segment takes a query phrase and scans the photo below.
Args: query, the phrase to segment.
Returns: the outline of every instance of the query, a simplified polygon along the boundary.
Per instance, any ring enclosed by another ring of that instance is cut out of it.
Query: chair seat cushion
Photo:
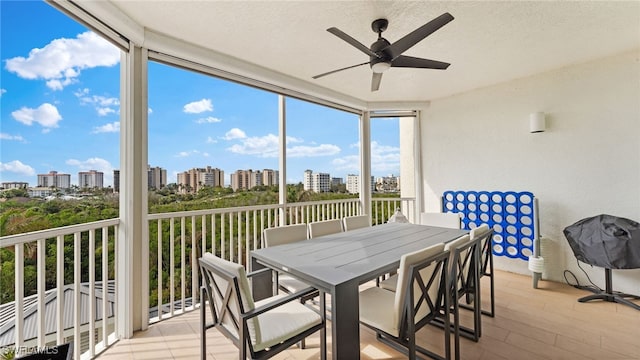
[[[304,289],[308,288],[310,285],[300,280],[289,275],[283,274],[278,275],[278,285],[282,288],[286,289],[290,293],[294,293]]]
[[[384,280],[379,283],[379,287],[386,290],[395,292],[397,288],[398,275],[396,274],[395,274],[390,277]]]
[[[384,331],[394,336],[398,336],[399,332],[396,321],[394,319],[394,307],[395,293],[378,287],[371,287],[360,292],[359,299],[360,321],[365,324]]]
[[[259,351],[270,347],[301,333],[314,326],[322,323],[322,319],[319,314],[308,308],[296,300],[295,300],[277,307],[258,316],[258,321],[260,328],[260,338],[254,345],[254,351]],[[255,302],[256,308],[264,305],[286,296],[287,295],[279,295]]]

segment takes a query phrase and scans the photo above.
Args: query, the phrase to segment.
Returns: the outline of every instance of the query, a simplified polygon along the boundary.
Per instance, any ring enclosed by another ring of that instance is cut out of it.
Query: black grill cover
[[[581,220],[565,228],[564,233],[577,259],[587,264],[610,269],[629,269],[640,268],[640,223],[628,219],[604,214]]]

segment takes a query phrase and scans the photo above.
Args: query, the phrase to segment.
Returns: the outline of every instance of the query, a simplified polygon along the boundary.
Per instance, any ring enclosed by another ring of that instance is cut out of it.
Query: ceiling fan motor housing
[[[373,71],[377,73],[381,73],[391,67],[392,55],[388,49],[390,43],[384,38],[380,37],[377,41],[372,44],[370,48],[372,52],[378,55],[379,57],[370,56],[370,66]]]

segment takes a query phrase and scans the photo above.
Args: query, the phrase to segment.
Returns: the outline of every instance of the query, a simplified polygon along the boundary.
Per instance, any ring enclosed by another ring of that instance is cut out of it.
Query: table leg
[[[264,273],[255,275],[251,279],[252,292],[254,301],[257,301],[273,296],[273,284],[271,272],[264,272]],[[251,257],[250,271],[254,272],[267,267],[257,261],[254,257]]]
[[[337,286],[331,294],[332,348],[332,358],[339,360],[355,360],[360,359],[359,317],[359,302],[358,283],[353,284],[345,284]]]

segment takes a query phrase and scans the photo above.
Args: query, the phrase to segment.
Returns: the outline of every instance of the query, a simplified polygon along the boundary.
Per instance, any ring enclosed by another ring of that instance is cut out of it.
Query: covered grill
[[[593,290],[595,295],[586,296],[577,301],[584,302],[598,299],[606,301],[622,303],[640,311],[640,306],[626,299],[627,298],[640,299],[639,296],[612,291],[612,280],[611,269],[633,269],[640,268],[640,224],[629,219],[603,214],[581,220],[565,228],[564,233],[577,259],[587,264],[605,268],[606,289],[603,291],[599,289]]]
[[[627,219],[604,214],[584,219],[564,229],[564,233],[577,259],[588,264],[605,268],[616,269],[631,269],[640,268],[640,223]]]

